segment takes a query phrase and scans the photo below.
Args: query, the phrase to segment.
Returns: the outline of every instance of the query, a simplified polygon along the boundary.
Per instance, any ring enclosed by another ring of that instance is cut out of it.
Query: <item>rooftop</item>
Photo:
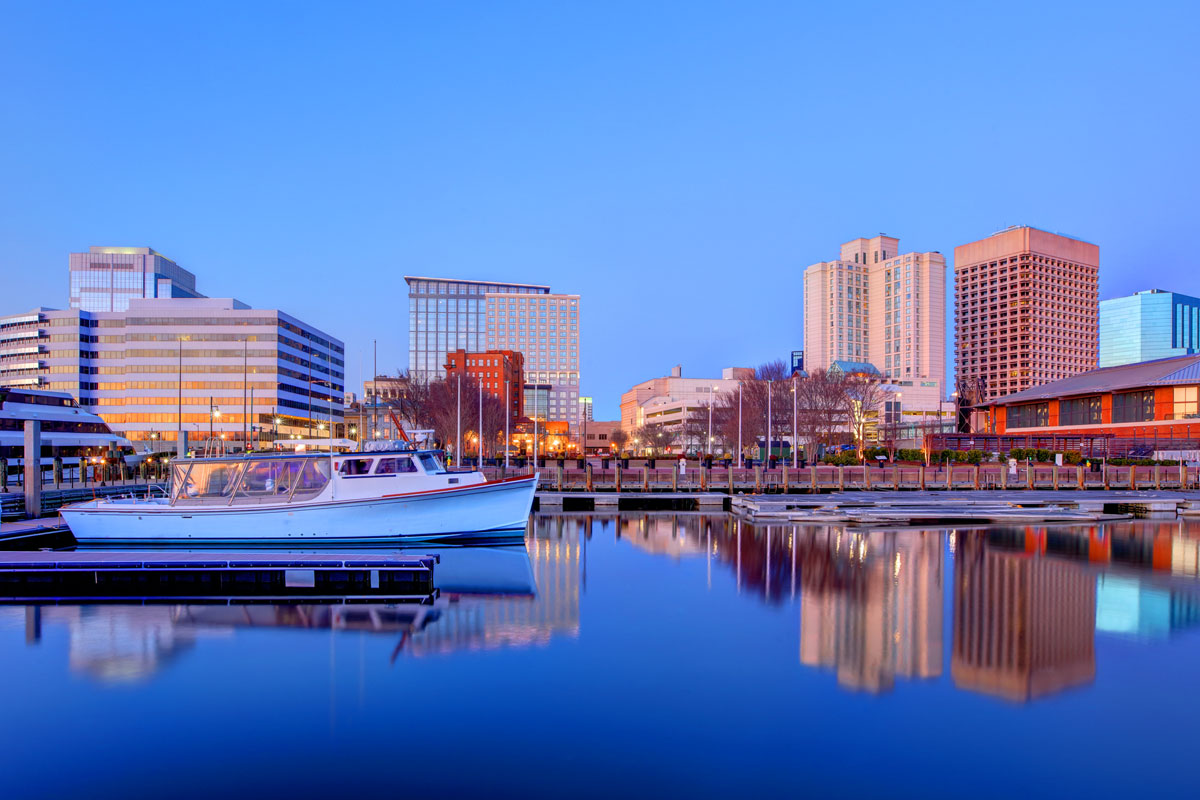
[[[434,281],[462,284],[487,285],[513,286],[537,289],[544,289],[549,291],[550,287],[545,285],[518,283],[508,281],[488,280],[460,279],[441,277],[419,276],[411,276],[407,275],[403,277],[408,284],[415,280]]]
[[[1067,397],[1113,392],[1151,387],[1196,384],[1200,383],[1200,355],[1186,355],[1130,364],[1101,368],[992,400],[991,405],[1008,405]]]

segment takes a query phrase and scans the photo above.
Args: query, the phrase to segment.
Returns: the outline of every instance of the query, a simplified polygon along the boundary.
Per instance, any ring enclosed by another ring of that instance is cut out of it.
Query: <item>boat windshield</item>
[[[328,459],[297,458],[239,461],[200,461],[175,465],[172,489],[173,502],[186,504],[190,502],[209,503],[222,500],[234,503],[259,502],[286,502],[315,498],[329,482],[330,469]]]
[[[419,457],[423,466],[427,473],[435,473],[443,471],[444,468],[439,459],[434,454],[428,453],[421,453]]]

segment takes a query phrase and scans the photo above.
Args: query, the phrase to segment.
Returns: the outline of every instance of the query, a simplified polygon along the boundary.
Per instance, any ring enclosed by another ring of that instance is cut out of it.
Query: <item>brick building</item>
[[[458,349],[447,354],[444,368],[448,380],[459,374],[482,382],[485,391],[503,402],[506,396],[506,381],[509,413],[514,424],[523,416],[524,356],[520,351],[506,350],[489,350],[482,352],[469,352],[463,349]]]

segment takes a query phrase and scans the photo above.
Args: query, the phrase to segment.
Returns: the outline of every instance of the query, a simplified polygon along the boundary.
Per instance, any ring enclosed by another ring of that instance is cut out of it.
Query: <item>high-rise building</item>
[[[41,308],[13,317],[0,317],[0,386],[18,386],[71,392],[82,406],[100,415],[114,431],[131,440],[175,440],[181,428],[192,441],[214,435],[235,443],[251,436],[260,443],[277,438],[323,436],[343,421],[344,344],[283,311],[255,309],[233,299],[132,299],[124,312],[65,311]]]
[[[549,295],[550,287],[537,285],[405,276],[409,294],[409,334],[408,345],[410,378],[427,381],[443,377],[447,354],[459,349],[475,352],[496,347],[485,335],[485,295],[490,293],[499,295],[544,296]]]
[[[526,408],[533,402],[540,419],[571,422],[578,421],[580,376],[579,362],[580,296],[570,294],[551,294],[547,291],[527,293],[509,292],[488,292],[486,296],[486,349],[506,349],[523,352],[526,386]]]
[[[1099,250],[1095,244],[1026,226],[1014,226],[981,240],[955,247],[957,376],[969,402],[986,401],[1094,369],[1097,364],[1098,293]]]
[[[809,372],[828,369],[837,361],[873,363],[890,385],[895,385],[903,394],[905,407],[921,410],[936,410],[945,390],[945,260],[941,252],[899,253],[899,239],[881,235],[871,238],[858,238],[842,245],[838,260],[810,265],[804,272],[804,368]]]
[[[122,312],[127,310],[130,299],[167,298],[199,298],[204,296],[195,289],[195,275],[149,247],[93,247],[89,251],[69,254],[69,308],[93,312]]]
[[[1099,367],[1109,367],[1170,357],[1200,353],[1200,299],[1159,289],[1153,289],[1099,302]]]
[[[523,380],[524,358],[522,352],[509,350],[490,350],[483,352],[470,352],[460,349],[448,354],[444,367],[448,378],[457,375],[472,378],[482,383],[483,391],[504,402],[507,396],[509,417],[514,425],[521,416],[524,408]]]

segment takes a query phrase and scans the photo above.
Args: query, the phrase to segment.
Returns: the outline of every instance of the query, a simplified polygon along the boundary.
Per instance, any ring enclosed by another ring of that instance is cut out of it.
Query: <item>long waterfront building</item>
[[[0,318],[0,387],[69,391],[83,407],[101,415],[114,431],[132,441],[175,440],[181,427],[192,441],[214,435],[239,443],[252,432],[255,440],[328,435],[330,423],[340,435],[344,389],[344,343],[280,310],[252,308],[234,299],[130,299],[126,312],[100,312],[38,308],[22,314]]]
[[[945,392],[945,258],[940,252],[900,253],[898,238],[881,235],[844,242],[837,260],[813,264],[804,271],[804,337],[803,368],[809,372],[830,368],[837,361],[863,362],[875,365],[888,383],[903,394],[904,407],[936,412]]]

